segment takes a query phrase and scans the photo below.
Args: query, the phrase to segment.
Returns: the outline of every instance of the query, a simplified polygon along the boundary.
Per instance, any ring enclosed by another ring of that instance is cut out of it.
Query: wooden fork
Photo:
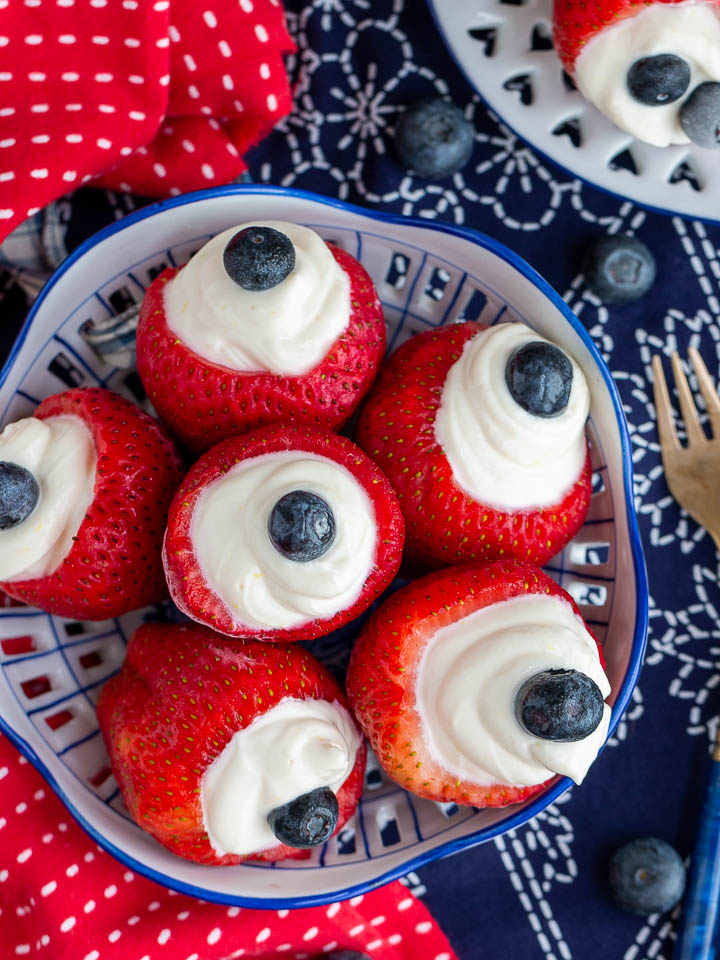
[[[654,392],[662,459],[668,485],[675,499],[695,520],[709,532],[720,551],[720,399],[707,369],[697,350],[691,347],[688,352],[706,407],[712,430],[712,438],[707,437],[700,423],[690,387],[683,371],[677,351],[672,352],[671,360],[681,413],[687,436],[687,446],[680,445],[674,425],[672,407],[660,356],[653,356]]]
[[[708,414],[712,430],[712,438],[708,438],[700,424],[692,394],[676,351],[670,356],[681,413],[687,436],[687,446],[680,445],[674,425],[672,407],[660,357],[653,356],[654,392],[662,458],[668,486],[678,503],[709,532],[720,551],[720,400],[708,371],[697,350],[691,347],[688,352]],[[720,915],[720,724],[712,759],[710,775],[691,864],[690,876],[673,956],[674,960],[712,960],[716,957],[715,944]]]

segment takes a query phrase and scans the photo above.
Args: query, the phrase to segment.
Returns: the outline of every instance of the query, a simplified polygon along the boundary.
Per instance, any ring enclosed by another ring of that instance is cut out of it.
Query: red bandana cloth
[[[95,184],[152,196],[166,196],[230,181],[246,169],[241,155],[290,110],[292,100],[282,55],[293,50],[280,0],[0,0],[0,240],[38,208],[93,178]]]
[[[37,771],[0,734],[0,956],[9,960],[26,956],[57,960],[227,960],[234,957],[295,960],[317,956],[337,948],[365,951],[375,960],[457,960],[455,953],[425,907],[397,882],[345,902],[299,910],[257,910],[217,905],[173,892],[127,869],[104,851],[79,827]]]

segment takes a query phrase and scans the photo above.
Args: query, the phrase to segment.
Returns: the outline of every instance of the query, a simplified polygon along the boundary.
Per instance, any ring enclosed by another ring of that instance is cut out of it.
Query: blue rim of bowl
[[[669,217],[682,216],[713,225],[720,223],[720,218],[714,218],[677,210],[671,210],[651,204],[603,186],[577,173],[555,158],[543,151],[533,140],[529,139],[506,120],[500,111],[490,104],[466,69],[449,40],[439,17],[435,0],[427,0],[429,11],[441,38],[449,54],[469,85],[475,92],[488,109],[496,113],[500,121],[517,137],[529,146],[541,157],[558,168],[566,174],[585,183],[594,189],[607,196],[632,203],[646,210]]]
[[[617,388],[608,368],[584,327],[552,287],[525,261],[499,242],[470,228],[373,211],[298,189],[251,184],[211,188],[160,201],[140,209],[103,229],[85,241],[68,257],[47,282],[34,304],[0,373],[0,387],[4,384],[39,309],[51,289],[73,265],[91,249],[117,232],[167,209],[225,196],[259,195],[288,197],[331,207],[378,222],[413,228],[418,227],[456,236],[488,250],[514,268],[534,285],[561,313],[585,345],[602,376],[611,397],[621,440],[626,515],[636,583],[637,613],[628,669],[612,710],[608,739],[615,730],[628,704],[639,675],[645,650],[648,619],[648,586],[644,560],[633,502],[633,478],[629,436]],[[26,742],[0,717],[0,729],[42,774],[73,816],[97,843],[128,867],[161,885],[191,896],[223,904],[266,909],[296,908],[318,906],[360,895],[418,869],[427,863],[490,840],[525,823],[544,809],[572,785],[570,778],[561,778],[523,809],[492,826],[449,841],[414,857],[370,880],[326,894],[316,894],[285,898],[254,898],[222,893],[179,881],[135,859],[106,839],[75,807],[45,765]]]

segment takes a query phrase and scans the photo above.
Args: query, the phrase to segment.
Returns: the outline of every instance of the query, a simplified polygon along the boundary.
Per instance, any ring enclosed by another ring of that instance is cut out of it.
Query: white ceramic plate
[[[717,151],[700,148],[692,144],[660,148],[643,143],[615,126],[568,83],[561,64],[551,45],[552,0],[427,0],[452,55],[482,98],[530,145],[572,173],[599,188],[664,212],[714,220],[720,219],[720,164]]]
[[[573,595],[603,642],[614,706],[611,730],[615,727],[635,685],[643,653],[647,618],[647,587],[632,502],[629,445],[619,400],[610,374],[581,325],[558,296],[526,264],[501,245],[469,230],[375,214],[300,192],[245,185],[188,195],[148,207],[107,228],[74,253],[52,278],[39,299],[0,378],[0,420],[4,423],[30,414],[37,401],[70,385],[104,385],[139,400],[137,375],[104,366],[77,332],[83,320],[107,318],[111,303],[141,298],[148,280],[165,264],[181,263],[209,237],[234,224],[260,219],[292,220],[308,225],[361,260],[378,286],[393,346],[417,331],[459,319],[524,320],[574,355],[588,378],[592,399],[589,433],[592,442],[595,489],[588,519],[575,541],[548,568]],[[481,811],[419,800],[387,780],[374,763],[369,764],[363,800],[353,821],[308,860],[218,868],[198,865],[173,856],[137,827],[127,814],[110,769],[93,710],[101,685],[122,663],[127,639],[140,622],[157,616],[157,607],[103,623],[74,623],[27,608],[0,610],[0,727],[42,772],[71,811],[96,840],[126,864],[168,886],[209,900],[266,907],[303,906],[352,896],[415,868],[423,862],[486,840],[528,820],[570,785],[561,779],[531,803],[503,810]],[[354,635],[352,625],[310,646],[330,666],[342,660]]]

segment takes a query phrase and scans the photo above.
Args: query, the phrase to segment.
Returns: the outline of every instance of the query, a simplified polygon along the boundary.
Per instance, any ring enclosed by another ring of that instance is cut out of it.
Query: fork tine
[[[654,396],[661,449],[679,448],[679,443],[674,425],[670,398],[660,356],[656,354],[652,359]]]
[[[690,346],[688,353],[694,369],[700,390],[704,399],[714,436],[720,438],[720,398],[715,388],[711,377],[704,362],[696,348]]]
[[[682,416],[684,422],[689,446],[706,441],[706,436],[700,424],[692,393],[681,365],[680,359],[677,351],[673,351],[671,358],[672,368]]]

